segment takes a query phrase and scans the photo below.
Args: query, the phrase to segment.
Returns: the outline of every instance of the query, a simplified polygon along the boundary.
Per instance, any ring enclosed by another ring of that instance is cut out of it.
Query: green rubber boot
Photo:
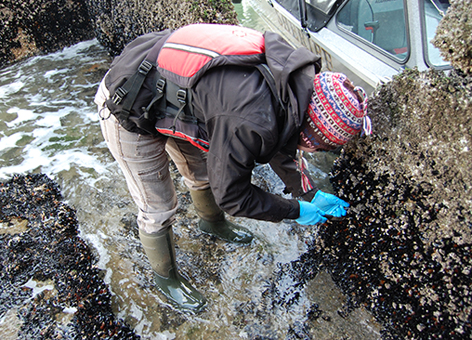
[[[224,213],[218,206],[216,203],[213,195],[211,189],[197,191],[193,190],[189,190],[196,210],[200,218],[199,227],[204,232],[214,235],[219,238],[229,242],[246,244],[251,243],[253,236],[251,232],[245,228],[241,227],[226,220]]]
[[[172,227],[162,232],[149,234],[139,230],[139,236],[147,256],[155,273],[155,282],[160,292],[166,296],[171,304],[177,309],[184,311],[189,311],[195,313],[202,311],[206,303],[205,297],[200,293],[184,278],[179,274],[175,258],[175,251]]]

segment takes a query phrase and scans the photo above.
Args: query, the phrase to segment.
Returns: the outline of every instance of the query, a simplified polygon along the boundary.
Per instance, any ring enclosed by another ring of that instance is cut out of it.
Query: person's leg
[[[250,243],[254,236],[245,228],[236,225],[226,220],[224,213],[216,203],[210,187],[207,171],[206,157],[206,153],[187,142],[177,139],[169,138],[167,142],[166,150],[172,158],[190,191],[191,196],[196,210],[200,218],[199,227],[202,231],[212,234],[226,241],[237,243]]]
[[[172,225],[177,207],[177,198],[169,170],[167,154],[165,150],[166,138],[162,136],[157,137],[129,132],[120,126],[114,115],[109,118],[100,122],[104,138],[110,151],[122,169],[129,190],[139,209],[137,221],[139,228],[139,236],[155,274],[155,279],[158,289],[171,301],[178,305],[178,308],[193,311],[200,311],[205,303],[204,297],[197,291],[178,272],[175,257],[173,240]]]
[[[130,193],[138,207],[138,224],[140,229],[148,233],[153,233],[169,227],[172,223],[177,209],[177,198],[169,170],[167,155],[165,151],[166,138],[129,132],[119,125],[118,119],[111,115],[108,119],[100,121],[103,136],[111,153],[120,166],[125,178]]]

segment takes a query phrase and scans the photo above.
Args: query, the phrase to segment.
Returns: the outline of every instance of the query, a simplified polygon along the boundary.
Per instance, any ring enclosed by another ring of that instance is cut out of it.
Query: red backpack
[[[273,93],[277,97],[274,78],[265,64],[265,50],[264,37],[261,33],[251,29],[238,26],[209,24],[196,24],[183,27],[172,33],[168,31],[148,34],[138,38],[126,47],[121,55],[115,59],[105,79],[105,83],[112,96],[106,103],[111,112],[118,118],[122,126],[130,131],[145,134],[160,134],[189,141],[193,145],[205,151],[210,149],[204,122],[199,121],[193,114],[192,106],[191,89],[206,71],[213,67],[229,65],[252,66],[258,68],[266,80]]]

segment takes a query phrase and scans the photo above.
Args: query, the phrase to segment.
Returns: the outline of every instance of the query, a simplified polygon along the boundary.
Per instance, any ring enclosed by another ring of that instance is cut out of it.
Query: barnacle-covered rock
[[[138,36],[153,31],[160,31],[166,29],[175,29],[185,25],[202,22],[232,24],[237,23],[236,15],[231,0],[214,1],[210,0],[199,1],[191,0],[182,1],[144,0],[114,0],[110,1],[96,0],[86,0],[89,8],[94,27],[95,34],[100,43],[108,50],[111,55],[118,55],[126,44]]]
[[[25,0],[3,0],[0,4],[0,67],[8,63],[26,58],[37,54],[53,52],[76,43],[93,38],[93,31],[87,8],[84,0],[76,0],[72,1],[66,0],[37,0],[33,1]]]
[[[435,338],[457,339],[470,338],[472,332],[471,315],[472,309],[470,269],[472,265],[472,196],[470,164],[472,164],[472,128],[470,122],[472,115],[472,78],[454,70],[448,72],[407,70],[380,88],[370,102],[370,113],[375,129],[373,138],[359,138],[348,145],[336,163],[332,175],[332,183],[337,193],[352,204],[347,221],[326,230],[325,242],[336,249],[330,270],[356,304],[369,306],[391,335],[416,339]]]
[[[289,309],[301,303],[304,287],[319,274],[320,269],[326,270],[348,298],[345,306],[337,312],[345,318],[359,307],[368,308],[383,326],[382,339],[469,339],[472,335],[472,280],[470,274],[472,267],[472,192],[471,153],[472,131],[471,119],[472,77],[453,71],[447,74],[434,71],[407,70],[380,88],[370,101],[370,114],[375,128],[373,136],[358,138],[347,145],[336,160],[330,176],[335,193],[351,204],[346,217],[341,221],[329,221],[320,228],[308,247],[308,251],[295,261],[280,266],[272,278],[264,295],[274,305]],[[316,327],[308,317],[305,327]],[[316,315],[323,314],[322,310],[315,308]]]
[[[398,76],[391,82],[381,87],[371,101],[370,110],[373,121],[375,137],[367,141],[360,139],[346,148],[345,152],[360,159],[375,177],[387,176],[402,184],[414,183],[411,201],[403,208],[415,212],[422,212],[427,205],[435,216],[435,219],[419,226],[427,245],[445,237],[452,238],[456,244],[472,244],[472,186],[472,174],[469,167],[472,162],[472,126],[470,122],[472,111],[470,99],[472,95],[472,78],[454,71],[447,74],[432,70],[422,73],[415,70],[409,70]]]
[[[96,37],[112,56],[119,54],[126,44],[138,36],[145,33],[169,28],[174,29],[188,24],[201,22],[235,24],[237,19],[231,0],[214,1],[178,0],[169,1],[159,0],[38,0],[5,0],[0,3],[0,67],[38,54],[53,52],[65,47]]]
[[[467,73],[472,74],[472,8],[470,0],[453,0],[449,8],[444,17],[440,22],[437,28],[435,37],[432,42],[440,51],[443,58],[451,63],[455,67]]]

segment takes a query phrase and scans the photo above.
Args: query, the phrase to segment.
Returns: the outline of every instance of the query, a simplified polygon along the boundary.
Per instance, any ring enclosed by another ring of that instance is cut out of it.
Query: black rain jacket
[[[321,58],[305,48],[294,49],[280,35],[267,31],[264,35],[266,62],[275,79],[278,94],[286,109],[283,114],[277,108],[277,102],[260,71],[253,67],[223,66],[212,68],[203,75],[192,89],[192,101],[194,114],[205,126],[210,144],[207,161],[210,184],[217,203],[225,211],[231,215],[269,221],[278,222],[285,218],[295,219],[299,217],[299,203],[294,199],[288,200],[265,191],[251,183],[252,171],[257,163],[268,163],[286,185],[286,192],[308,200],[312,198],[317,188],[306,194],[301,187],[301,177],[295,162],[295,158],[301,123],[305,114],[312,94],[314,76],[321,70]],[[156,44],[162,45],[169,35],[170,30],[148,34],[140,37],[130,44],[133,48],[133,53],[128,53],[116,58],[112,65],[111,72],[132,75],[149,50]],[[115,76],[107,78],[106,87],[112,86]]]
[[[313,90],[314,75],[321,70],[321,58],[305,48],[294,49],[280,35],[270,32],[265,32],[265,50],[267,64],[275,78],[278,94],[287,107],[285,115],[279,115],[276,106],[276,101],[263,77],[257,69],[227,66],[211,69],[202,77],[193,89],[194,114],[205,122],[210,144],[207,164],[210,182],[216,201],[222,209],[231,215],[276,222],[286,218],[299,218],[299,203],[295,200],[288,200],[276,195],[266,192],[251,183],[252,171],[257,163],[269,163],[286,185],[286,191],[291,192],[294,197],[301,196],[309,200],[316,189],[306,195],[302,190],[300,174],[296,169],[295,157],[300,131],[300,125],[306,112]]]

